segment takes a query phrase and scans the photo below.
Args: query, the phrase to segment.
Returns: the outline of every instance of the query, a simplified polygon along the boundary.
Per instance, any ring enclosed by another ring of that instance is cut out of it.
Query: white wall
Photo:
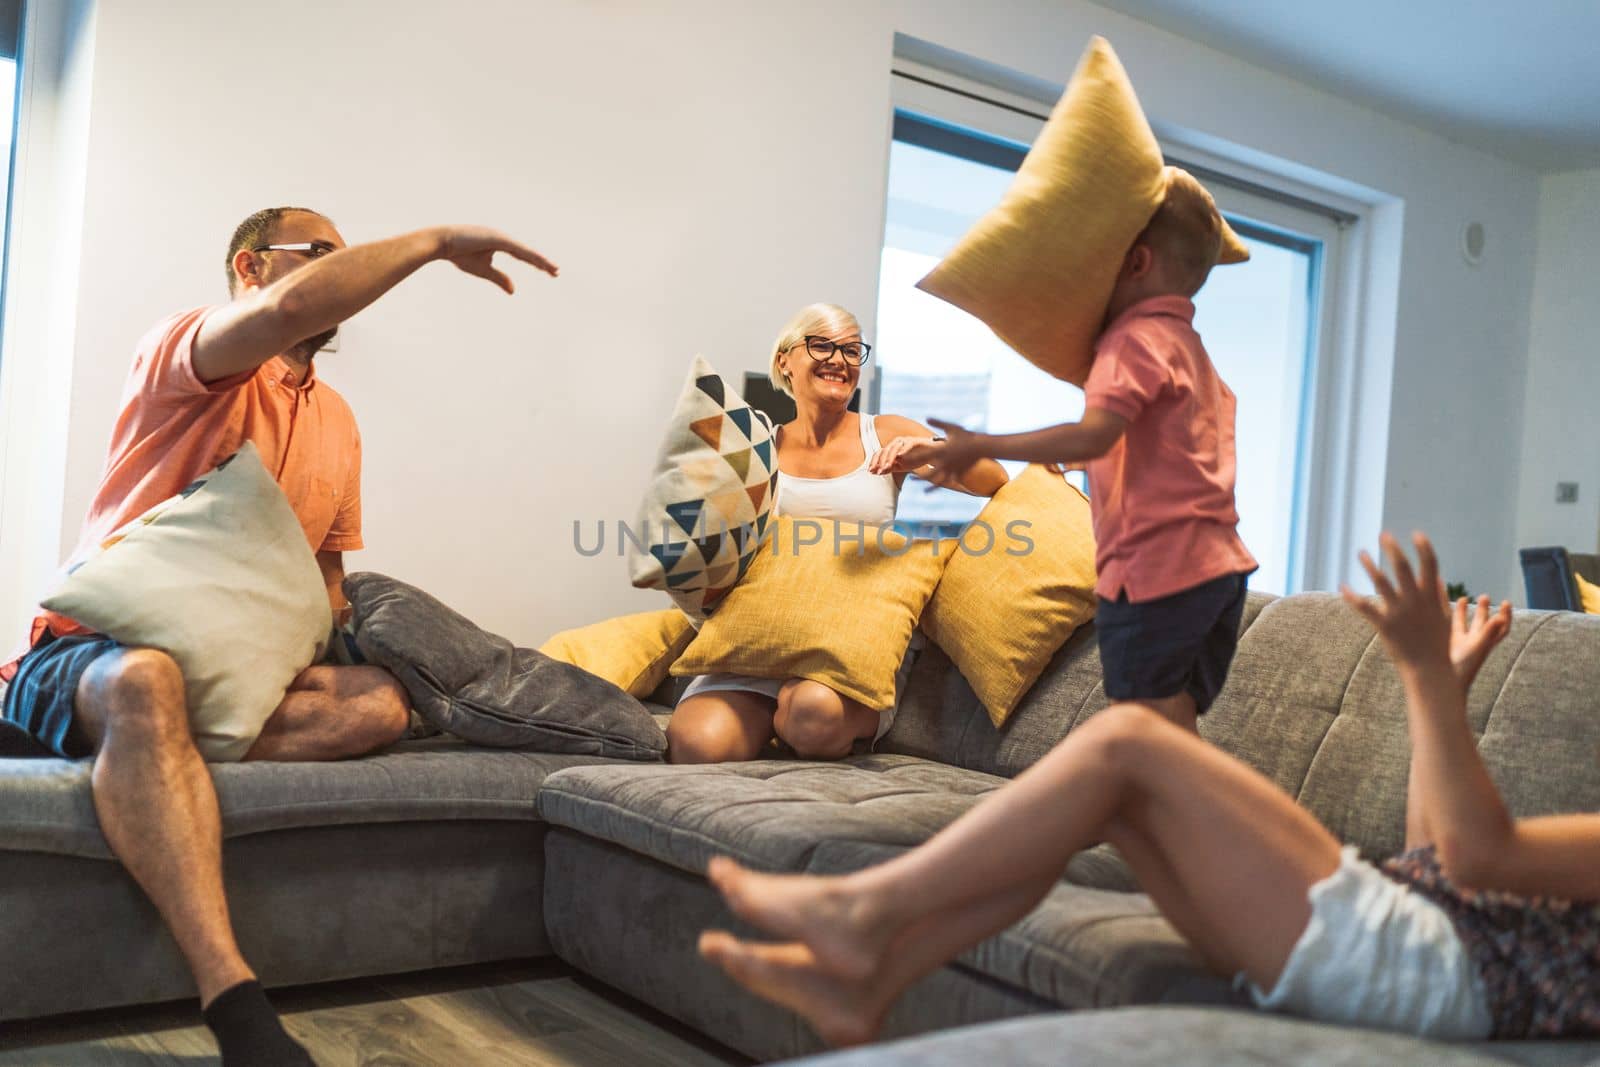
[[[21,92],[12,190],[16,209],[11,220],[7,267],[3,350],[0,357],[0,628],[0,659],[22,642],[42,588],[52,579],[59,563],[68,439],[68,414],[72,407],[77,300],[94,59],[94,0],[67,0],[51,4],[28,4],[24,13]],[[75,530],[80,511],[69,522]]]
[[[1536,286],[1532,309],[1522,452],[1523,477],[1516,510],[1518,546],[1561,545],[1580,552],[1600,552],[1600,169],[1547,176],[1542,182]],[[1579,482],[1577,503],[1556,504],[1556,481]]]
[[[302,0],[271,6],[175,0],[155,5],[99,4],[62,546],[69,544],[97,479],[132,341],[167,311],[221,298],[224,240],[238,218],[267,203],[304,203],[328,212],[353,242],[440,220],[486,221],[525,238],[562,264],[557,282],[521,273],[515,299],[434,265],[352,322],[322,372],[351,400],[365,432],[367,550],[349,563],[415,580],[492,628],[535,641],[555,627],[658,604],[658,596],[631,590],[615,555],[583,560],[572,550],[571,522],[631,517],[667,410],[691,353],[703,350],[726,375],[764,367],[769,337],[797,304],[824,299],[854,307],[870,327],[882,223],[893,39],[896,30],[1039,78],[1064,80],[1092,32],[1112,39],[1156,121],[1335,175],[1405,202],[1387,469],[1362,473],[1384,487],[1385,521],[1435,530],[1454,576],[1486,588],[1503,581],[1513,542],[1512,516],[1480,506],[1485,493],[1514,494],[1538,181],[1523,170],[1088,3],[816,0],[803,4],[550,0],[433,4]],[[1467,268],[1456,251],[1459,227],[1479,218],[1495,241],[1484,267]]]

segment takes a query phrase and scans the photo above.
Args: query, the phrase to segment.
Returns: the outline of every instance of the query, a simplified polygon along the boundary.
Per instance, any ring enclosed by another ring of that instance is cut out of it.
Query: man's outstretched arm
[[[509,293],[515,289],[510,278],[492,265],[493,254],[501,251],[555,277],[558,268],[539,253],[495,231],[483,227],[455,226],[428,228],[384,240],[348,247],[321,257],[265,287],[257,288],[208,315],[195,338],[192,361],[195,374],[206,384],[251,371],[274,356],[337,325],[362,310],[423,265],[436,260],[448,260],[466,272],[493,282]]]

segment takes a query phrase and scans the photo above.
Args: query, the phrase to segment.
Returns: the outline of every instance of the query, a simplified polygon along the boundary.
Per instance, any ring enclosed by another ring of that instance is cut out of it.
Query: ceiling
[[[1600,167],[1600,0],[1192,0],[1094,0],[1100,4],[1253,63],[1546,173]]]

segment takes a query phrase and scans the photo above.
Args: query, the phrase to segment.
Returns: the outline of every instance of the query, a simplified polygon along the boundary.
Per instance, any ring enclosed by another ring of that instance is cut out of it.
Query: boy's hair
[[[1190,173],[1178,168],[1171,168],[1168,187],[1161,205],[1134,243],[1149,245],[1164,262],[1168,274],[1185,296],[1192,297],[1203,285],[1220,254],[1222,224],[1215,202],[1210,193]]]

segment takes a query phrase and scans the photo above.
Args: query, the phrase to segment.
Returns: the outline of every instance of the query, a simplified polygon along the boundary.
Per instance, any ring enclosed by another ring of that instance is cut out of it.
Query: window
[[[1082,418],[1083,392],[1038,370],[994,337],[981,321],[913,287],[1007,188],[1043,116],[997,102],[986,112],[970,93],[956,92],[960,121],[951,121],[943,100],[931,108],[896,107],[891,149],[878,310],[878,410],[923,419],[933,414],[990,432],[1013,432]],[[1216,270],[1196,298],[1196,324],[1221,375],[1238,396],[1237,445],[1240,534],[1261,565],[1250,586],[1276,594],[1296,591],[1305,584],[1305,533],[1316,509],[1307,476],[1315,443],[1317,356],[1326,332],[1330,259],[1337,256],[1346,215],[1334,209],[1261,190],[1181,160],[1173,160],[1198,173],[1253,254],[1250,263]],[[946,526],[972,519],[985,502],[909,480],[899,516],[907,524]],[[929,99],[928,81],[912,77],[919,102]]]

